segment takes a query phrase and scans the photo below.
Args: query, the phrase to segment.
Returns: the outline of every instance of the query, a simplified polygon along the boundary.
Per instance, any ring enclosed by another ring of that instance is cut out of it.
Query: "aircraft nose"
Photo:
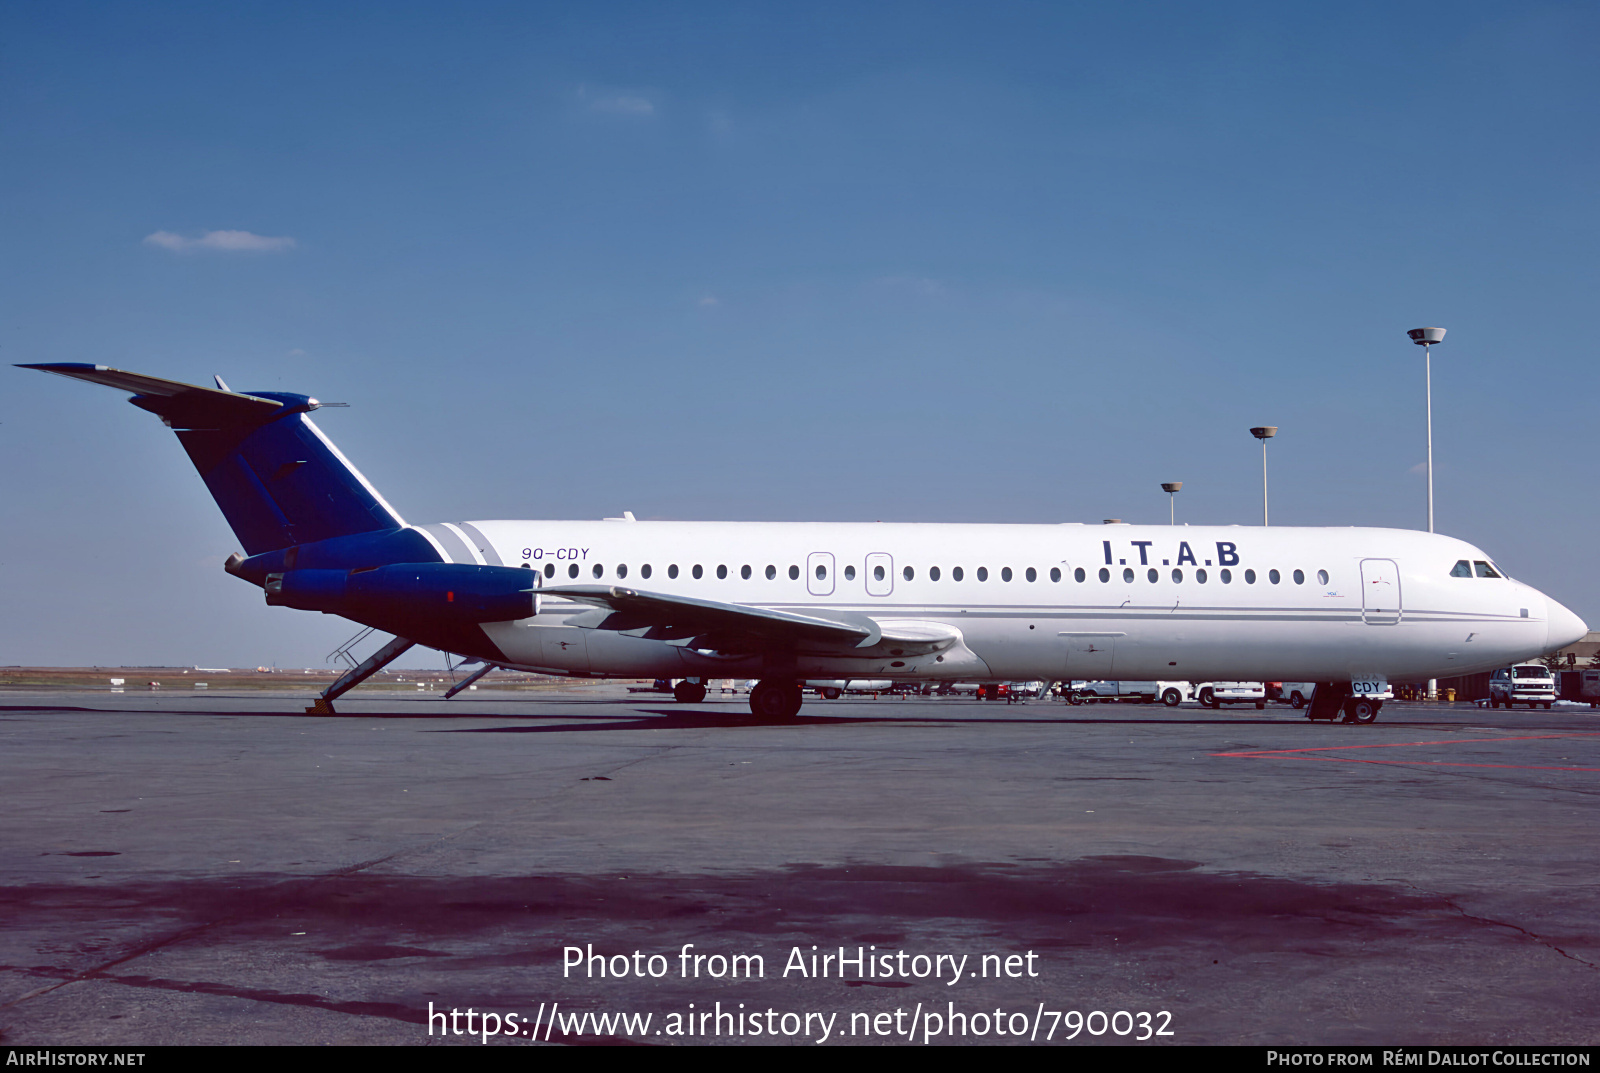
[[[1571,644],[1583,638],[1588,632],[1586,624],[1574,613],[1554,600],[1547,597],[1547,622],[1548,626],[1547,651],[1553,651]]]

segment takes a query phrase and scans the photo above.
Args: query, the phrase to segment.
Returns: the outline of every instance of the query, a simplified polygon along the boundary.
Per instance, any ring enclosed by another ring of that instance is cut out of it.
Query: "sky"
[[[635,516],[666,519],[1165,522],[1172,480],[1179,522],[1259,524],[1261,456],[1250,426],[1279,425],[1269,453],[1273,524],[1426,528],[1423,358],[1404,331],[1438,324],[1450,333],[1432,355],[1437,529],[1481,545],[1509,572],[1600,624],[1600,576],[1590,563],[1600,509],[1595,487],[1597,371],[1583,327],[1596,290],[1598,7],[1584,3],[471,3],[55,3],[0,5],[0,621],[0,664],[315,666],[356,627],[327,616],[263,606],[260,592],[221,570],[236,542],[171,433],[113,391],[9,366],[75,360],[234,389],[294,391],[352,404],[316,420],[408,521]]]

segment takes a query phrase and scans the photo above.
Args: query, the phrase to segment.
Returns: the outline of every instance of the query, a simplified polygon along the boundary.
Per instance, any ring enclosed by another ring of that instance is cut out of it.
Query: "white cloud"
[[[233,252],[280,252],[294,248],[297,242],[291,237],[271,237],[240,230],[213,230],[205,233],[198,238],[188,238],[169,231],[157,231],[144,238],[146,244],[178,252],[191,252],[197,250],[209,250]]]
[[[699,299],[698,304],[703,307],[714,307],[720,305],[720,300],[714,295],[708,294]]]
[[[577,92],[578,101],[588,110],[612,115],[643,118],[653,116],[657,107],[649,97],[639,92],[603,89],[586,86],[580,86]]]

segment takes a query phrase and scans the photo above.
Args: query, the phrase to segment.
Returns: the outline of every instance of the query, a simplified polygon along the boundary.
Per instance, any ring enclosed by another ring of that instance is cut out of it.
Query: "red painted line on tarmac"
[[[1284,750],[1260,750],[1216,753],[1211,755],[1217,757],[1271,759],[1297,759],[1330,762],[1359,763],[1379,765],[1417,765],[1537,770],[1580,771],[1600,771],[1600,768],[1590,767],[1475,763],[1431,760],[1387,760],[1326,756],[1310,756],[1304,754],[1361,749],[1385,749],[1432,745],[1449,745],[1527,740],[1546,740],[1600,737],[1600,732],[1578,732],[1576,733],[1516,736],[1492,738],[1334,746]]]

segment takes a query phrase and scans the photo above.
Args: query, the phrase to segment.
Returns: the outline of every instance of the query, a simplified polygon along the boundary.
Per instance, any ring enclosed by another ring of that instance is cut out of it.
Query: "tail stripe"
[[[482,556],[485,564],[500,566],[506,565],[493,545],[476,526],[466,522],[458,523],[460,530],[467,536],[469,544],[473,545]]]
[[[441,523],[444,528],[461,540],[466,548],[472,563],[476,565],[488,565],[484,557],[478,550],[473,539],[464,532],[462,528],[452,523]]]

